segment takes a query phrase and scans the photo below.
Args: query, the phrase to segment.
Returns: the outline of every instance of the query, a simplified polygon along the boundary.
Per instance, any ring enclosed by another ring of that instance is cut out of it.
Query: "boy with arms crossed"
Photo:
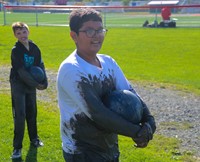
[[[47,88],[48,84],[44,64],[42,60],[40,49],[33,42],[28,39],[29,33],[29,28],[26,23],[20,22],[16,22],[12,24],[12,28],[14,35],[17,39],[16,43],[12,49],[11,54],[11,65],[12,65],[10,73],[11,96],[12,98],[12,106],[14,122],[14,136],[13,143],[14,151],[13,149],[12,159],[21,158],[21,151],[25,128],[25,120],[27,123],[28,133],[31,144],[35,147],[43,146],[42,140],[41,142],[37,133],[37,110],[36,93],[36,89],[43,90]],[[30,66],[39,66],[43,70],[45,77],[42,83],[39,83],[35,80],[33,78],[29,72]]]

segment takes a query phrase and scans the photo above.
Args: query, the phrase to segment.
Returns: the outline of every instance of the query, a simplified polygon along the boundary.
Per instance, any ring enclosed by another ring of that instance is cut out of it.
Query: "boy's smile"
[[[25,28],[21,28],[23,29],[17,29],[15,32],[15,36],[18,40],[20,42],[25,45],[28,43],[28,39],[29,31]]]
[[[105,33],[104,31],[102,22],[98,21],[88,21],[84,23],[83,24],[83,25],[79,30],[78,34],[74,32],[71,33],[71,35],[76,44],[78,53],[81,57],[89,62],[94,62],[95,58],[96,60],[96,55],[101,48],[102,45],[104,40]]]

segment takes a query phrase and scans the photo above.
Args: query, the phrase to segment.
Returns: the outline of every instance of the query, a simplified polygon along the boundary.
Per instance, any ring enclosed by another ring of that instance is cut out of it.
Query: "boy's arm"
[[[144,123],[148,123],[151,127],[152,131],[152,133],[154,133],[156,129],[156,126],[154,118],[151,114],[147,106],[140,96],[137,93],[133,88],[129,81],[126,78],[123,73],[121,69],[117,64],[118,63],[114,62],[115,67],[116,79],[116,85],[117,89],[126,89],[131,91],[137,95],[141,101],[143,106],[143,114],[142,121],[141,121],[144,125]]]
[[[143,114],[142,123],[143,123],[147,122],[151,127],[152,128],[152,132],[154,133],[156,129],[156,125],[155,120],[153,116],[150,112],[150,111],[145,103],[143,101]]]
[[[151,126],[152,132],[153,133],[154,133],[156,129],[156,125],[155,120],[149,109],[146,104],[143,100],[137,93],[137,92],[133,89],[130,90],[137,95],[141,102],[143,106],[143,114],[141,122],[142,124],[147,123]]]
[[[46,73],[45,67],[43,61],[42,61],[39,66],[41,69],[42,67],[43,73],[44,71],[45,78],[42,83],[40,83],[37,87],[38,90],[43,90],[47,88],[48,86],[48,79]]]
[[[90,118],[98,125],[102,127],[106,130],[110,132],[126,136],[134,138],[136,137],[138,132],[141,130],[141,126],[136,124],[134,124],[126,120],[112,111],[104,105],[101,100],[95,92],[93,88],[89,85],[84,85],[82,88],[83,92],[82,94],[87,104],[88,111],[90,115]]]
[[[126,89],[131,91],[137,95],[140,99],[142,103],[143,107],[143,115],[141,123],[142,123],[142,129],[137,134],[136,138],[133,138],[136,143],[137,143],[137,147],[146,147],[150,139],[151,140],[153,137],[153,133],[155,132],[156,128],[156,126],[154,118],[151,114],[147,106],[140,96],[137,93],[133,88],[129,82],[124,75],[122,71],[119,66],[116,66],[115,70],[116,74],[116,85],[117,89]]]
[[[36,87],[40,84],[38,82],[34,80],[30,73],[23,67],[22,67],[20,68],[19,68],[17,72],[18,72],[19,75],[21,80],[27,84],[28,86],[32,87]]]
[[[156,129],[156,125],[155,120],[149,109],[145,103],[137,93],[135,91],[135,93],[140,99],[143,106],[143,114],[141,122],[142,126],[142,128],[137,135],[137,137],[133,139],[136,144],[135,146],[141,148],[143,148],[147,146],[149,142],[149,141],[153,139],[153,134],[154,134]]]

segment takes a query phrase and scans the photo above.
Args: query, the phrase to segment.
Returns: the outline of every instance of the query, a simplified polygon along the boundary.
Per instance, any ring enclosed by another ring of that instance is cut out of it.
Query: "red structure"
[[[163,21],[168,20],[170,20],[171,12],[170,8],[168,7],[164,7],[163,9],[162,7],[161,14]]]

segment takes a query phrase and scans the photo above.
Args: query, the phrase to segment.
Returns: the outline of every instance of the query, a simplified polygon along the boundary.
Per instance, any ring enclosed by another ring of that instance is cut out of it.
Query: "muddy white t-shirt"
[[[83,60],[75,51],[61,63],[58,73],[57,82],[58,98],[58,102],[60,110],[61,118],[61,133],[63,149],[65,152],[74,154],[75,153],[79,153],[85,148],[95,148],[92,150],[98,150],[104,156],[108,158],[117,152],[118,150],[115,145],[117,145],[117,134],[124,130],[123,125],[120,125],[120,120],[124,120],[104,106],[101,99],[104,95],[110,91],[117,90],[127,89],[128,90],[134,91],[129,83],[125,77],[122,71],[114,60],[109,56],[101,54],[97,54],[97,57],[101,65],[101,68],[95,66]]]

